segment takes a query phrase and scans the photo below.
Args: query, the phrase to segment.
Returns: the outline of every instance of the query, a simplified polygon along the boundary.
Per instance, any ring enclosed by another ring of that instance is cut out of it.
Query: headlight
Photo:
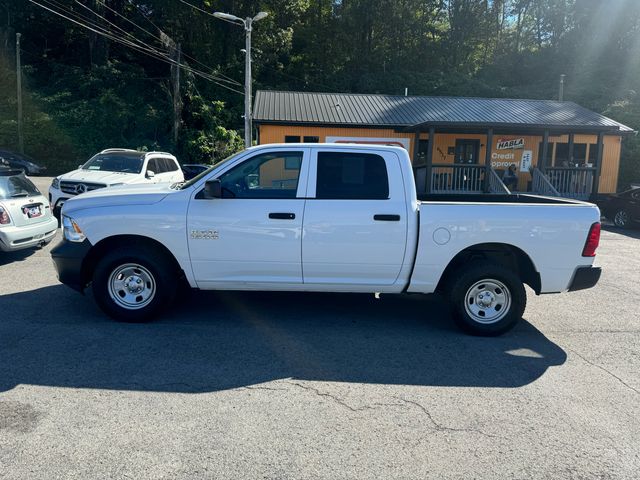
[[[51,186],[55,189],[59,189],[59,179],[57,178],[53,178]]]
[[[63,226],[63,234],[65,239],[72,242],[80,242],[84,241],[86,237],[80,228],[77,224],[71,217],[63,216],[62,224]]]
[[[121,186],[125,184],[121,182],[122,183],[117,183],[111,184],[108,186],[112,187]]]

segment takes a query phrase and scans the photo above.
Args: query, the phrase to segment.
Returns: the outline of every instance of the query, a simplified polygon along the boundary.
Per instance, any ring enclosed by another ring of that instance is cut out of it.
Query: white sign
[[[496,150],[514,149],[519,149],[524,148],[524,138],[519,138],[517,139],[498,139]]]
[[[521,161],[520,166],[520,172],[529,172],[530,169],[532,165],[532,151],[530,150],[524,150],[522,153]]]
[[[349,137],[327,136],[325,140],[328,143],[350,143],[363,144],[386,145],[399,146],[404,148],[408,151],[409,150],[410,140],[406,138],[386,138],[364,137]]]

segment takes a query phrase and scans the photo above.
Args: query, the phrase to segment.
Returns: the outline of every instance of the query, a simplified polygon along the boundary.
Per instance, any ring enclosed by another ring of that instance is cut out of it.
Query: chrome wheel
[[[493,279],[483,279],[472,285],[467,291],[465,298],[465,311],[474,321],[484,324],[490,324],[498,322],[507,315],[511,306],[511,296],[507,287],[500,281]]]
[[[129,263],[115,268],[109,277],[108,282],[108,292],[112,300],[119,306],[128,310],[134,310],[142,308],[149,304],[154,298],[156,291],[156,283],[154,278],[150,271],[141,265]]]
[[[627,212],[623,210],[621,210],[616,213],[614,217],[614,224],[619,227],[624,227],[628,224],[629,220],[629,217]]]

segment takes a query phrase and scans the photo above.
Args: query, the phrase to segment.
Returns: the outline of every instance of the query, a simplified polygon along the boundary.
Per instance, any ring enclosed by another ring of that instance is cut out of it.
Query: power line
[[[221,80],[214,76],[197,70],[187,65],[178,63],[161,52],[145,44],[137,39],[133,42],[115,36],[109,31],[100,25],[97,25],[86,17],[74,11],[67,10],[54,0],[42,0],[50,5],[54,5],[77,19],[84,20],[89,24],[86,24],[68,17],[59,12],[38,3],[33,0],[29,0],[33,3],[80,26],[103,36],[115,42],[122,44],[142,53],[157,59],[166,63],[177,65],[184,69],[213,82],[222,87],[238,93],[242,93],[223,84],[219,84],[216,80]]]
[[[62,10],[76,17],[76,19],[71,18],[58,11],[41,4],[34,0],[28,0],[32,3],[48,11],[95,33],[103,36],[113,41],[129,47],[139,52],[163,62],[178,66],[183,69],[208,80],[222,87],[239,94],[244,94],[244,92],[234,89],[219,82],[225,80],[212,75],[198,70],[176,61],[168,57],[161,52],[147,45],[136,38],[136,43],[117,37],[101,26],[89,21],[84,17],[76,12],[70,12],[56,4],[51,0],[41,0],[51,5],[55,5]],[[77,20],[79,18],[88,22],[87,24]]]
[[[102,0],[98,0],[99,3],[116,15],[124,20],[162,43],[164,43],[162,38],[150,32],[128,18],[124,16],[114,9],[110,7]],[[169,36],[164,33],[161,28],[145,15],[145,14],[135,2],[133,5],[138,11],[142,17],[146,20],[156,29],[162,34]],[[217,71],[216,74],[219,78],[220,81],[226,81],[229,83],[241,86],[241,83]],[[215,72],[215,69],[190,56],[183,52],[182,53],[183,56],[205,68]],[[79,4],[78,0],[75,1]]]
[[[304,79],[281,71],[267,65],[262,65],[262,67],[266,68],[280,74],[303,82],[306,84],[311,84],[319,86],[324,89],[329,90],[335,92],[339,91],[322,84]],[[182,3],[200,12],[220,20],[226,21],[233,24],[240,24],[236,22],[222,18],[217,17],[213,14],[184,0],[178,0]]]
[[[186,1],[184,0],[178,0],[182,3],[194,9],[212,17],[217,18],[211,13]],[[237,23],[224,19],[225,18],[221,18],[219,19],[227,21],[230,23]]]

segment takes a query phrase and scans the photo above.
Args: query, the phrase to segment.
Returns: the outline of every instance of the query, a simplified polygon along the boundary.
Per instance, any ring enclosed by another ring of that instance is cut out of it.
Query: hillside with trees
[[[254,88],[268,89],[403,94],[406,87],[411,95],[450,95],[523,98],[557,98],[559,74],[566,74],[565,98],[640,130],[640,2],[633,0],[313,0],[0,0],[0,146],[17,148],[15,34],[22,33],[22,50],[26,152],[48,164],[54,172],[71,167],[101,148],[116,146],[170,150],[185,162],[213,162],[242,147],[244,54],[244,32],[240,27],[213,18],[210,13],[221,10],[243,17],[265,10],[270,16],[255,25],[253,34]],[[620,184],[640,181],[640,142],[633,136],[624,141]],[[175,62],[178,43],[181,49],[180,94],[174,95]],[[179,112],[177,133],[174,126],[174,111]]]

